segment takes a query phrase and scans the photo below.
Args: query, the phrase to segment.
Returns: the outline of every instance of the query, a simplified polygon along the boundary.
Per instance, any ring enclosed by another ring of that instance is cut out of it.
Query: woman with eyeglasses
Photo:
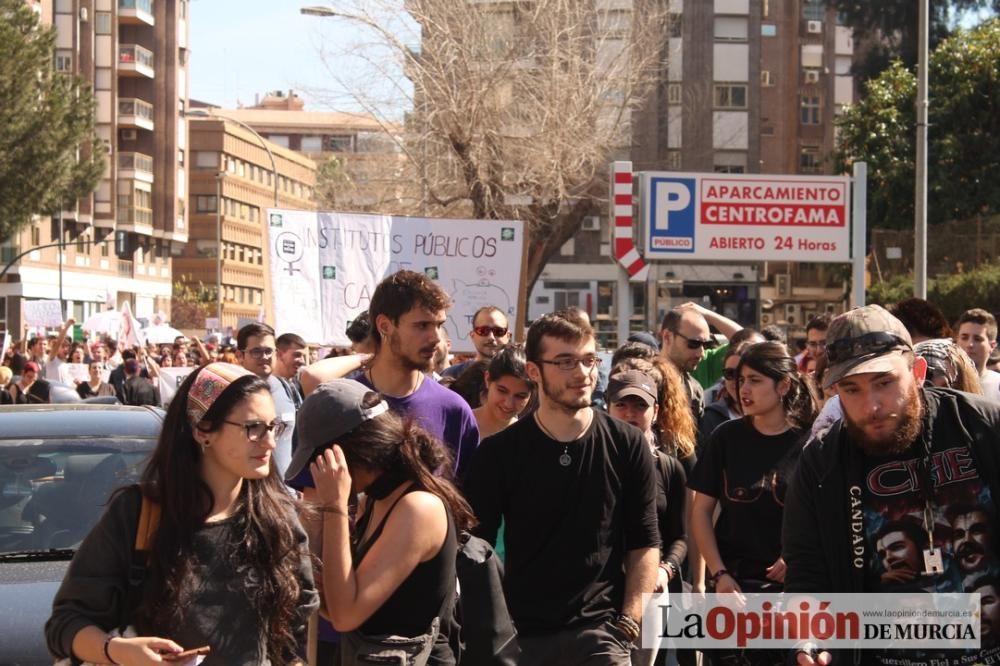
[[[214,362],[188,375],[167,411],[159,441],[139,484],[115,493],[101,519],[77,550],[54,601],[52,614],[45,627],[49,650],[57,657],[97,663],[140,665],[159,663],[182,651],[207,646],[211,650],[202,664],[302,664],[306,657],[307,620],[319,605],[305,534],[298,521],[292,499],[271,459],[276,439],[287,424],[278,420],[267,382],[239,366]],[[144,565],[136,577],[134,546],[144,503],[159,511]],[[135,629],[126,639],[114,631],[128,626]]]
[[[695,495],[690,528],[708,568],[709,588],[717,592],[781,591],[786,566],[781,558],[781,526],[786,485],[816,412],[816,402],[812,388],[799,374],[794,360],[780,343],[764,342],[749,346],[742,352],[737,365],[736,387],[744,417],[723,423],[712,434],[688,483]],[[717,506],[721,504],[721,512],[715,526],[712,519]]]
[[[730,345],[725,354],[723,362],[723,381],[721,390],[716,393],[717,397],[715,401],[707,405],[702,419],[699,424],[699,440],[706,443],[714,431],[721,424],[731,420],[740,418],[742,413],[736,387],[737,381],[737,370],[742,352],[754,343],[745,342],[735,345]]]

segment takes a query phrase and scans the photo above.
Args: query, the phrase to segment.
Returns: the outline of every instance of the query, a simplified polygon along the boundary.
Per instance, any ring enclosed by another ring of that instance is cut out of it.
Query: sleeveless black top
[[[456,530],[451,514],[446,505],[447,523],[447,533],[443,545],[435,556],[425,562],[420,563],[370,618],[358,629],[368,635],[391,634],[412,637],[426,633],[435,617],[441,612],[441,634],[434,651],[436,663],[455,663],[447,644],[456,591],[456,560],[458,547]],[[407,494],[422,489],[412,485],[390,507],[385,516],[367,540],[354,545],[353,561],[355,570],[381,534],[388,519],[399,500]],[[369,501],[364,513],[359,519],[355,529],[358,535],[364,534],[371,519],[375,502]],[[447,653],[441,654],[442,643]]]

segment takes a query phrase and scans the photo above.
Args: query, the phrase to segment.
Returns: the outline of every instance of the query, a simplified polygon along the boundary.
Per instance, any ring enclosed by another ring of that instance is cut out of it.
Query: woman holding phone
[[[140,484],[115,493],[101,519],[77,550],[54,601],[53,612],[44,629],[53,656],[97,663],[140,665],[172,660],[188,649],[210,648],[203,665],[304,663],[308,618],[319,606],[305,537],[291,498],[271,460],[276,438],[288,425],[278,420],[267,382],[239,366],[215,362],[190,374],[169,406],[158,443]],[[134,546],[141,516],[149,517],[149,506],[160,512],[137,586]],[[129,624],[136,636],[124,639],[114,631]]]

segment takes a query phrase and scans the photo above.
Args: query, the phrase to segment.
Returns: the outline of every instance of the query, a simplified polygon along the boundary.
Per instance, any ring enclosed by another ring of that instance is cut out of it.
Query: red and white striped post
[[[645,282],[649,271],[649,267],[637,250],[633,236],[634,216],[632,163],[627,161],[616,161],[611,164],[610,173],[610,208],[613,221],[613,256],[621,268],[618,281],[616,299],[617,341],[620,345],[628,336],[633,308],[630,282]]]
[[[616,161],[611,164],[611,190],[610,197],[614,228],[614,258],[628,273],[630,282],[642,282],[646,280],[649,268],[635,246],[633,235],[634,216],[633,199],[633,181],[632,162]]]

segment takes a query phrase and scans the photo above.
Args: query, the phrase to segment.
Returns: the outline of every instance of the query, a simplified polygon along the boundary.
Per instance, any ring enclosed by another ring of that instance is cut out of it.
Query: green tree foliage
[[[40,25],[37,14],[22,0],[0,0],[0,243],[31,222],[31,215],[50,213],[94,191],[104,170],[104,149],[95,132],[95,100],[88,87],[77,77],[55,72],[53,64],[55,31]]]
[[[928,193],[928,220],[930,224],[1000,212],[1000,183],[996,176],[1000,163],[1000,19],[994,19],[971,31],[961,30],[942,42],[931,56],[929,74]],[[839,137],[835,157],[839,169],[847,169],[854,160],[864,160],[869,166],[869,226],[900,228],[912,225],[914,214],[915,161],[915,104],[917,83],[913,73],[897,61],[877,78],[867,83],[862,102],[848,109],[838,121]]]
[[[856,36],[866,41],[870,46],[855,65],[856,72],[865,80],[875,77],[887,68],[895,59],[900,59],[910,68],[917,63],[917,38],[919,3],[915,0],[833,0],[833,5],[847,25],[851,26]],[[1000,0],[929,0],[929,35],[931,49],[951,35],[955,17],[963,13],[984,10],[1000,11]]]
[[[318,165],[315,188],[314,189],[316,202],[320,208],[335,209],[345,188],[350,187],[350,180],[344,169],[342,162],[336,157],[332,156]]]
[[[217,300],[214,286],[206,287],[200,280],[194,287],[194,279],[189,275],[183,275],[174,283],[171,301],[171,325],[179,329],[188,329],[205,328],[206,317],[215,316]]]
[[[928,280],[928,300],[938,306],[949,321],[954,321],[966,310],[972,307],[981,307],[995,313],[1000,312],[1000,265],[985,265],[966,272],[939,276]],[[873,283],[866,292],[867,302],[888,305],[913,296],[913,275],[897,276],[892,281]]]

